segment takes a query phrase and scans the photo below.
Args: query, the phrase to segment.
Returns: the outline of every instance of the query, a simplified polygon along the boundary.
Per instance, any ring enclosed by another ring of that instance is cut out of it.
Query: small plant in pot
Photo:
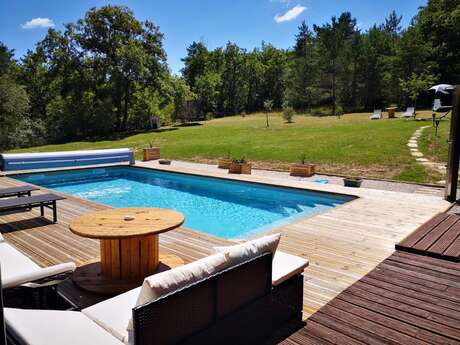
[[[251,163],[246,162],[244,158],[244,157],[240,159],[234,159],[231,164],[229,168],[229,173],[240,174],[251,174],[252,168],[252,167]]]
[[[149,141],[149,147],[143,149],[143,160],[146,161],[155,160],[160,158],[160,148],[154,146],[154,142],[153,141]]]
[[[361,186],[362,180],[362,178],[358,177],[346,177],[342,180],[344,181],[344,186],[349,187],[353,187],[357,188]]]
[[[309,177],[315,174],[315,165],[313,164],[306,163],[306,154],[304,153],[299,157],[300,163],[295,164],[290,167],[290,175],[292,176]]]
[[[233,161],[230,156],[231,156],[231,152],[229,150],[224,158],[219,158],[218,161],[218,168],[223,169],[229,169]]]

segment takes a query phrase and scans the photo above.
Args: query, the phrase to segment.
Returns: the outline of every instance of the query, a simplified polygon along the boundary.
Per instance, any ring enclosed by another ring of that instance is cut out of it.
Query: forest
[[[419,95],[434,83],[460,84],[460,2],[456,0],[430,0],[418,12],[406,29],[401,27],[401,17],[394,11],[368,29],[362,30],[351,13],[345,12],[320,25],[302,22],[295,36],[289,49],[280,49],[266,42],[249,51],[232,42],[211,50],[203,42],[191,42],[183,59],[184,66],[179,76],[169,70],[161,29],[150,21],[139,21],[128,7],[108,6],[89,9],[83,18],[67,24],[62,31],[49,29],[44,39],[20,58],[15,58],[14,51],[0,42],[0,149],[5,149],[88,138],[101,138],[152,128],[152,117],[158,117],[164,126],[182,119],[188,104],[193,103],[206,118],[291,108],[298,112],[316,115],[333,115],[349,112],[367,111],[387,105],[415,106]]]

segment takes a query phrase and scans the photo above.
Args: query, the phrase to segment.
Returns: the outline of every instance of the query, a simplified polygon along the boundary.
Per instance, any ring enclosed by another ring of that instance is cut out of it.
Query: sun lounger
[[[81,312],[72,311],[38,310],[11,308],[3,308],[3,297],[2,290],[0,287],[0,344],[6,344],[7,333],[6,329],[8,329],[8,344],[35,345],[60,345],[64,344],[81,345],[97,344],[100,345],[124,345],[118,340],[108,332],[88,318]]]
[[[0,212],[8,212],[24,210],[30,210],[31,208],[40,207],[41,215],[44,218],[44,209],[45,207],[53,210],[53,223],[57,223],[57,208],[56,201],[61,200],[66,198],[53,194],[41,194],[39,195],[29,196],[18,198],[11,198],[3,200],[0,200]]]
[[[377,120],[382,118],[382,110],[380,109],[375,109],[373,113],[370,117],[371,120]]]
[[[11,245],[2,240],[0,243],[0,252],[1,272],[3,280],[3,289],[19,287],[23,287],[36,288],[55,285],[65,279],[75,270],[76,266],[72,262],[45,267],[41,267],[34,262]]]
[[[12,197],[17,196],[15,197],[27,196],[31,196],[31,191],[35,191],[40,189],[37,187],[32,186],[28,185],[23,185],[21,186],[20,186],[5,188],[0,189],[0,198]]]
[[[405,112],[401,114],[401,117],[404,118],[415,118],[415,108],[413,107],[408,107]]]

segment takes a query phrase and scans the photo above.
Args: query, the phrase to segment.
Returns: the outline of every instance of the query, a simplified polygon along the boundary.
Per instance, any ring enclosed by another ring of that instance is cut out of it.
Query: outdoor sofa
[[[18,344],[43,345],[70,344],[68,339],[72,339],[71,345],[96,344],[104,345],[121,344],[149,345],[162,344],[257,344],[267,338],[275,330],[289,321],[301,322],[303,301],[303,271],[308,264],[308,260],[275,250],[280,239],[278,234],[264,237],[235,246],[216,248],[217,253],[191,263],[146,278],[142,286],[82,310],[82,312],[62,311],[28,310],[5,308],[4,313],[8,337]]]

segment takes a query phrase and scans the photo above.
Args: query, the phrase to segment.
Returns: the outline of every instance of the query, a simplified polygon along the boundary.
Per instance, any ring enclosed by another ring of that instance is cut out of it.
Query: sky
[[[168,56],[168,63],[173,73],[178,73],[183,66],[181,59],[185,56],[187,46],[194,41],[202,41],[211,49],[225,45],[229,41],[235,42],[240,46],[249,50],[260,45],[263,40],[280,48],[288,48],[293,46],[295,33],[303,19],[311,26],[315,24],[319,25],[329,21],[332,16],[338,16],[345,11],[350,11],[361,29],[365,30],[375,23],[381,23],[392,10],[403,16],[402,26],[407,27],[420,6],[426,5],[427,0],[385,0],[381,1],[367,0],[166,0],[131,0],[104,1],[100,0],[0,0],[0,41],[15,51],[15,55],[18,59],[30,49],[34,49],[35,43],[44,38],[49,27],[61,30],[65,23],[74,22],[83,16],[89,8],[102,6],[106,4],[127,6],[133,10],[136,17],[141,20],[148,19],[160,27],[160,31],[164,34],[164,47]]]

